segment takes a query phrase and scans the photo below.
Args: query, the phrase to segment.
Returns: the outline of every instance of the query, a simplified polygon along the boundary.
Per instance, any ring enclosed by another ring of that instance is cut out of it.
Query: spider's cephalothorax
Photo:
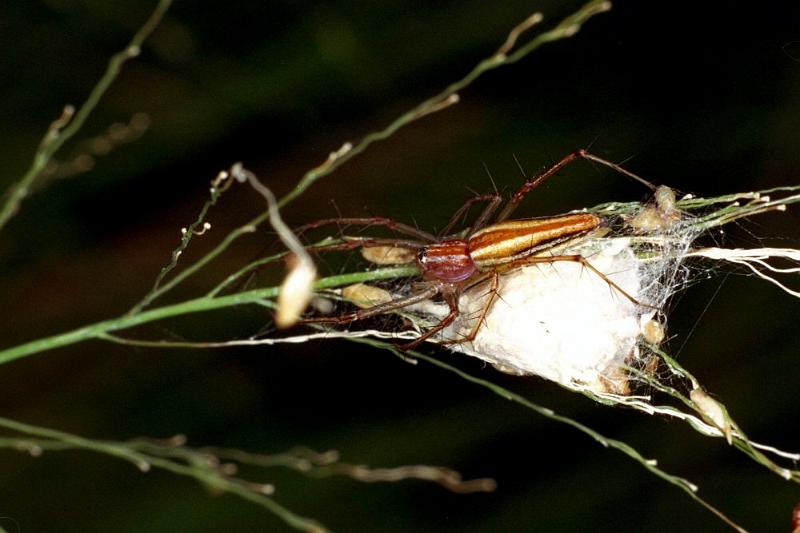
[[[462,282],[468,279],[478,272],[477,267],[472,257],[468,241],[460,239],[455,239],[432,244],[420,250],[417,256],[417,263],[425,280],[435,280],[452,283]]]

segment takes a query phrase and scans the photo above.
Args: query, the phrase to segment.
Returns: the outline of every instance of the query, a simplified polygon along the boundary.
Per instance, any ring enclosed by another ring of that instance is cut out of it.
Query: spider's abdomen
[[[419,253],[417,260],[425,278],[432,280],[437,280],[452,283],[463,281],[472,276],[477,270],[470,254],[467,242],[463,240],[450,240],[429,245]]]
[[[505,221],[485,227],[470,237],[468,243],[472,259],[480,270],[503,264],[542,252],[560,244],[583,236],[599,227],[602,221],[598,216],[588,213],[576,213],[558,216]]]

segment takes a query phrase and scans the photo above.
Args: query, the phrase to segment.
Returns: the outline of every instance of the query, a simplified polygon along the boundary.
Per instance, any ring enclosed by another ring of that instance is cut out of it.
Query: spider
[[[449,308],[449,313],[437,324],[409,343],[398,347],[404,350],[412,349],[451,325],[459,314],[459,298],[467,289],[489,282],[489,297],[471,331],[466,337],[448,342],[453,343],[470,342],[474,339],[496,296],[501,274],[525,265],[562,261],[577,262],[603,279],[613,288],[637,306],[641,304],[591,264],[584,256],[575,254],[559,254],[557,250],[586,238],[604,225],[602,217],[589,213],[572,213],[553,216],[510,220],[510,216],[528,193],[573,161],[585,159],[601,164],[644,184],[653,191],[653,185],[616,164],[581,149],[569,154],[540,174],[524,182],[495,217],[504,198],[497,192],[473,197],[457,210],[439,234],[435,235],[395,220],[382,217],[348,218],[344,217],[320,220],[297,228],[298,232],[333,224],[383,226],[410,238],[358,240],[327,248],[338,249],[361,247],[392,247],[416,252],[415,260],[423,280],[412,294],[373,306],[334,316],[304,318],[300,323],[322,323],[345,324],[394,311],[441,295]],[[475,203],[487,203],[474,223],[462,231],[454,233],[453,229]]]

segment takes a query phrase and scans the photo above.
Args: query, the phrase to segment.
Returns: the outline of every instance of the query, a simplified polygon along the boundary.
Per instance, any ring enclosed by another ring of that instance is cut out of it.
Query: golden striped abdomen
[[[602,221],[598,216],[587,213],[578,213],[549,217],[505,221],[491,225],[478,231],[468,239],[468,243],[471,257],[479,270],[536,254],[563,243],[587,234],[600,226]]]

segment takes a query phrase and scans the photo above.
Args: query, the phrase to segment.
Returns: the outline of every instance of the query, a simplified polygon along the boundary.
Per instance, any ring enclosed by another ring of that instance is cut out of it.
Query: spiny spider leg
[[[435,326],[427,330],[417,338],[408,343],[398,346],[399,349],[404,351],[413,349],[426,340],[439,332],[451,324],[459,314],[457,290],[451,286],[439,283],[430,283],[426,288],[405,297],[374,306],[349,313],[330,317],[317,317],[302,319],[297,323],[302,324],[320,323],[345,324],[388,313],[432,298],[439,294],[443,295],[450,309],[449,314],[445,317]]]
[[[384,247],[390,247],[405,248],[411,250],[423,249],[425,245],[416,241],[410,241],[399,239],[386,239],[358,238],[343,236],[342,238],[344,242],[340,242],[332,244],[325,244],[314,246],[307,246],[307,251],[311,253],[325,253],[335,251],[351,250],[357,248]]]
[[[487,300],[481,310],[477,320],[468,335],[459,339],[446,340],[441,344],[459,344],[471,342],[476,338],[481,326],[484,324],[489,311],[495,300],[499,295],[499,275],[498,271],[492,271],[488,277],[481,280],[473,286],[476,286],[485,282],[487,278],[490,280],[490,286],[486,296]]]
[[[346,218],[335,218],[318,220],[298,227],[294,229],[295,234],[300,234],[308,230],[317,228],[328,225],[349,225],[376,226],[384,226],[395,231],[414,237],[422,241],[429,242],[437,242],[437,237],[429,233],[409,225],[384,217],[364,217]]]
[[[425,288],[413,294],[364,309],[360,309],[353,312],[335,316],[306,318],[299,321],[300,324],[317,323],[345,324],[361,320],[389,312],[430,299],[439,294],[440,290],[439,284],[432,283]]]
[[[408,343],[400,345],[397,348],[404,351],[415,349],[420,344],[449,326],[456,318],[459,314],[458,299],[458,292],[448,287],[440,287],[438,292],[442,293],[450,309],[449,314],[442,319],[437,325],[429,329],[419,337]]]
[[[570,163],[578,159],[586,159],[608,167],[619,173],[642,183],[650,189],[654,191],[656,187],[648,181],[636,175],[614,163],[594,155],[583,149],[573,152],[563,158],[537,176],[527,181],[516,191],[498,217],[496,222],[504,221],[510,216],[527,194]]]
[[[503,266],[503,270],[509,270],[526,265],[544,263],[553,263],[562,261],[567,262],[575,262],[580,264],[595,274],[608,284],[611,288],[622,294],[625,298],[635,305],[647,308],[656,309],[657,307],[641,302],[631,295],[601,271],[592,265],[592,264],[585,256],[575,254],[563,255],[531,256],[523,258]]]
[[[443,229],[439,233],[440,239],[450,235],[453,228],[466,215],[468,211],[475,203],[482,202],[488,202],[488,205],[485,207],[472,227],[468,229],[467,234],[479,229],[486,223],[502,201],[502,196],[498,193],[490,193],[492,194],[478,195],[473,197],[468,200],[457,210]]]
[[[501,193],[496,192],[486,196],[492,197],[488,204],[470,228],[469,227],[465,235],[469,236],[487,225],[492,216],[503,200]]]

